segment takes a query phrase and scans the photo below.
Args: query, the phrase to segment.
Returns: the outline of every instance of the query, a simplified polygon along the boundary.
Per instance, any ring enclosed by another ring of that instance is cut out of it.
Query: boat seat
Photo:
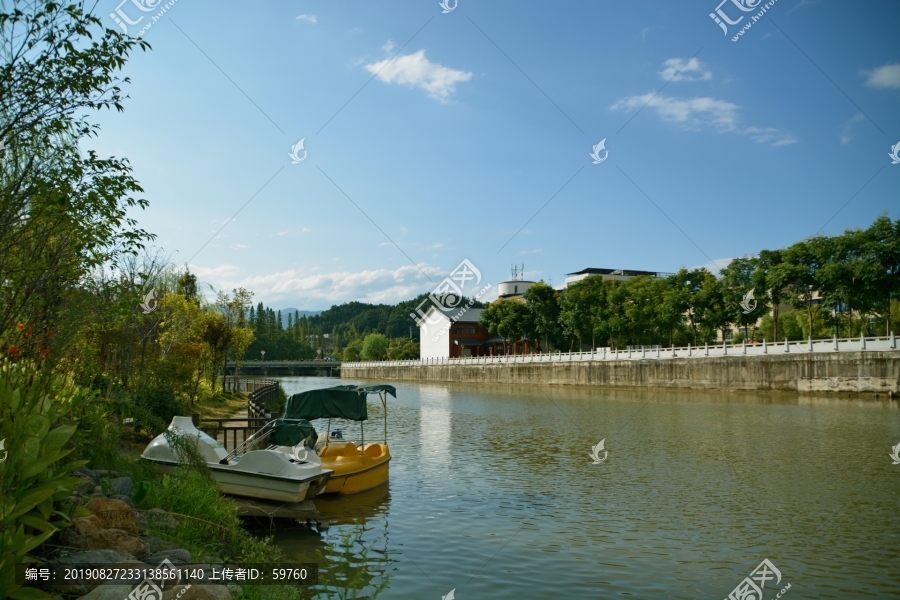
[[[364,453],[366,455],[373,458],[377,458],[383,455],[383,449],[381,444],[370,444],[366,446]]]

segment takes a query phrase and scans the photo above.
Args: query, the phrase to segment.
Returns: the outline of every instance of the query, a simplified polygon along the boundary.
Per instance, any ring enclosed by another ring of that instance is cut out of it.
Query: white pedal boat
[[[247,450],[252,447],[262,445],[272,432],[272,423],[268,424],[233,452],[228,453],[221,443],[195,427],[190,417],[175,416],[168,429],[172,432],[196,438],[199,451],[206,461],[219,490],[224,493],[260,499],[287,502],[299,502],[322,491],[333,471],[321,469],[321,461],[315,452],[307,451],[302,442],[297,446],[270,446],[264,449]],[[174,472],[180,461],[169,444],[165,434],[161,434],[152,440],[140,457],[157,466],[164,472]]]

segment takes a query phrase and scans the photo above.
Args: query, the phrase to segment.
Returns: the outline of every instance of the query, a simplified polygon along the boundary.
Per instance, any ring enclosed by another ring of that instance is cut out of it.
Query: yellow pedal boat
[[[316,495],[331,493],[354,494],[374,488],[387,482],[389,478],[389,463],[391,455],[387,444],[373,443],[367,444],[364,450],[353,442],[331,441],[318,452],[324,470],[332,470],[333,472],[324,489]]]
[[[290,396],[285,411],[285,418],[309,420],[328,418],[328,430],[319,435],[315,448],[323,470],[333,471],[323,490],[318,491],[316,495],[332,493],[353,494],[368,490],[388,482],[391,455],[387,442],[387,394],[396,398],[396,389],[389,385],[363,386],[347,385],[304,392]],[[377,394],[384,410],[384,438],[374,443],[365,443],[364,421],[368,419],[367,408],[367,398],[369,394]],[[331,418],[347,419],[360,422],[360,442],[346,441],[331,432]]]

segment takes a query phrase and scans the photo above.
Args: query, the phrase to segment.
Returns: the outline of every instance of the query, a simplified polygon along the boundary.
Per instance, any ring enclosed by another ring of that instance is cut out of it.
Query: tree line
[[[527,340],[535,351],[568,350],[606,346],[617,348],[642,345],[700,345],[722,339],[761,341],[777,341],[836,336],[883,335],[893,331],[900,316],[900,223],[882,215],[866,229],[848,230],[838,236],[813,236],[783,249],[759,251],[759,255],[734,259],[715,275],[705,268],[685,269],[664,278],[641,276],[619,281],[592,275],[559,291],[540,281],[528,288],[523,301],[509,299],[496,301],[481,313],[480,325],[510,342]]]

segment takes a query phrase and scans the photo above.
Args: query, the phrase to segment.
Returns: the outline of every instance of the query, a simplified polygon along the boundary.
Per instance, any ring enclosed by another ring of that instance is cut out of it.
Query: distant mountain
[[[287,327],[287,315],[289,314],[294,315],[298,312],[300,317],[306,316],[307,318],[314,317],[319,315],[324,311],[320,310],[314,311],[302,310],[292,307],[277,309],[275,311],[277,315],[279,309],[281,311],[282,319],[282,327]]]

